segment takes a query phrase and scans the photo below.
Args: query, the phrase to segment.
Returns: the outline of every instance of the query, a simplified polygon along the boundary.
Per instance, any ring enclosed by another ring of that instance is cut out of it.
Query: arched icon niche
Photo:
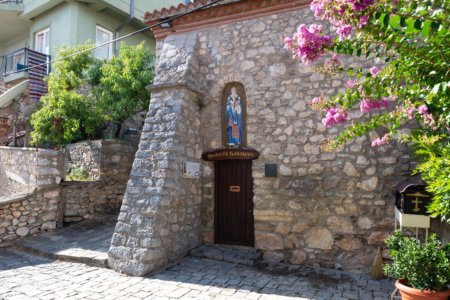
[[[247,110],[246,108],[247,100],[244,86],[238,82],[231,82],[226,85],[222,91],[221,100],[221,114],[222,142],[224,146],[232,147],[235,148],[243,146],[247,146],[246,117]]]

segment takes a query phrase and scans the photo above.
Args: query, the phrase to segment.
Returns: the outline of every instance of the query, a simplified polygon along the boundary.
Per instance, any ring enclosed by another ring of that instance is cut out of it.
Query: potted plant
[[[450,295],[450,291],[449,287],[450,281],[450,244],[443,246],[437,238],[435,234],[430,235],[427,242],[423,243],[417,239],[405,236],[399,231],[396,232],[385,240],[385,243],[389,249],[389,253],[393,260],[392,264],[383,266],[385,274],[398,279],[395,284],[400,291],[403,300],[447,300]]]

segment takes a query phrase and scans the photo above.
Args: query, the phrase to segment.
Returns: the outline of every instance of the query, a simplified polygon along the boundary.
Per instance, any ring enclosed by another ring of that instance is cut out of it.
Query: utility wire
[[[24,68],[20,70],[15,71],[3,74],[0,75],[0,77],[4,77],[8,75],[14,74],[30,70],[31,69],[38,68],[43,66],[47,66],[55,62],[61,61],[74,56],[78,55],[82,53],[91,51],[97,48],[99,48],[129,37],[161,25],[161,24],[168,23],[176,19],[211,6],[220,2],[224,0],[214,0],[214,1],[184,13],[170,17],[162,21],[152,25],[133,32],[105,43],[97,45],[71,54],[64,57],[58,58],[44,63],[29,67]]]

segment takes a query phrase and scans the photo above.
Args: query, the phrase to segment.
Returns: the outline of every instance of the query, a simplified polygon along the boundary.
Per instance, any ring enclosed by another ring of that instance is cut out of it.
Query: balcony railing
[[[17,73],[23,71],[27,71],[30,66],[30,53],[32,57],[39,56],[40,62],[44,63],[50,61],[50,56],[31,50],[27,48],[23,48],[18,50],[17,50],[4,56],[0,56],[0,76],[5,76]],[[50,69],[49,65],[44,66],[47,70],[47,74],[49,73]]]
[[[0,4],[22,4],[23,2],[23,0],[0,0]]]

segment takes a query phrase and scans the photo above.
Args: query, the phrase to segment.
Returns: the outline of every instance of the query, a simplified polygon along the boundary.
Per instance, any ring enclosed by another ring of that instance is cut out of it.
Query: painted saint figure
[[[226,111],[226,117],[228,137],[228,144],[242,144],[242,113],[241,100],[239,96],[237,95],[235,87],[232,87],[230,96],[227,98]]]

